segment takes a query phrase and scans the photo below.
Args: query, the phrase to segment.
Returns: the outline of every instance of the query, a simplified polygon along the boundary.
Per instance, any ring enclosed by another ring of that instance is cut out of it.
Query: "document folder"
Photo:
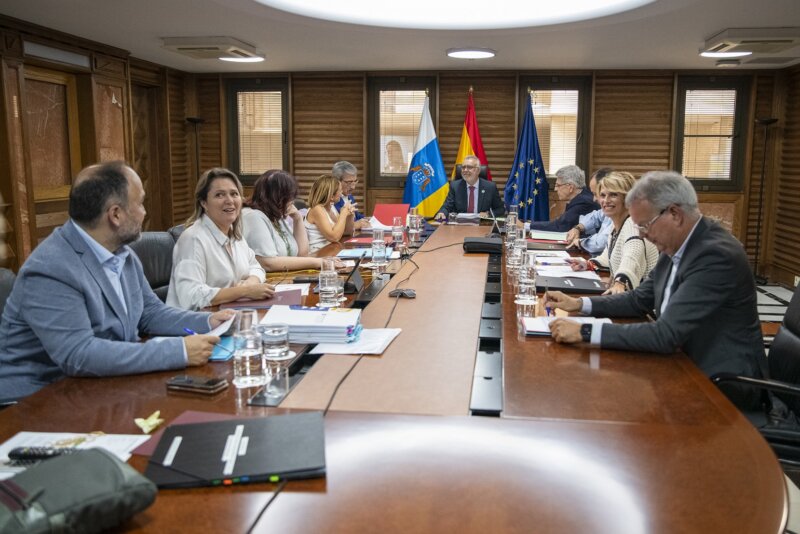
[[[168,426],[148,463],[145,475],[160,488],[179,488],[238,484],[243,483],[322,477],[325,472],[324,424],[321,411],[305,413]]]
[[[603,294],[608,288],[602,281],[579,278],[566,278],[558,277],[536,276],[536,285],[537,291],[552,290],[561,291],[565,293],[592,294]]]

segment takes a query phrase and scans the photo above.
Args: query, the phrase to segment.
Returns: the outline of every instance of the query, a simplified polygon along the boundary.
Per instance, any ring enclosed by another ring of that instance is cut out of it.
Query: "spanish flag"
[[[479,131],[474,104],[472,92],[473,92],[471,87],[468,94],[468,104],[458,151],[453,169],[451,173],[451,179],[456,177],[456,169],[455,165],[461,164],[466,156],[472,155],[477,156],[483,166],[488,164]],[[491,181],[491,172],[487,169],[487,178]]]

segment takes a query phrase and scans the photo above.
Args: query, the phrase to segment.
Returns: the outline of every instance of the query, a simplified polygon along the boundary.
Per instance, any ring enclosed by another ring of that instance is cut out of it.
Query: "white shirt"
[[[308,233],[309,247],[309,254],[313,253],[317,251],[330,243],[330,242],[320,231],[316,225],[309,222],[307,218],[308,212],[304,220],[304,225]],[[336,223],[326,209],[325,211],[326,215],[332,226]],[[331,207],[331,208],[335,213],[335,208]]]
[[[92,237],[80,226],[70,219],[68,224],[72,224],[79,234],[84,240],[103,268],[105,274],[115,292],[119,298],[126,313],[128,312],[127,304],[121,284],[122,270],[131,250],[122,246],[114,255],[110,252]]]
[[[238,282],[255,275],[262,283],[267,275],[256,259],[254,253],[243,239],[234,240],[225,235],[207,216],[203,215],[200,219],[185,230],[177,242],[173,252],[173,270],[166,303],[172,306],[192,310],[197,310],[208,306],[221,288],[232,287]],[[231,253],[225,248],[230,243]]]
[[[261,210],[248,208],[244,208],[242,212],[243,236],[248,245],[257,256],[273,258],[274,257],[297,256],[299,247],[294,237],[292,228],[284,218],[275,226]]]

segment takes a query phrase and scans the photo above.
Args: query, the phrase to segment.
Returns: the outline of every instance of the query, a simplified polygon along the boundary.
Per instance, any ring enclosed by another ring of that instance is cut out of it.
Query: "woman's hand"
[[[623,282],[618,281],[614,281],[611,285],[602,295],[610,295],[622,293],[628,290],[626,286]]]
[[[260,300],[270,298],[274,295],[275,290],[274,286],[267,283],[258,283],[254,284],[250,284],[242,286],[244,290],[242,296],[254,300]]]

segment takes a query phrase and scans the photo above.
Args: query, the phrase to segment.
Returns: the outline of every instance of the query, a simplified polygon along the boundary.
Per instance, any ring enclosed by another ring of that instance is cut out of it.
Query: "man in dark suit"
[[[556,173],[555,191],[559,199],[568,201],[564,211],[561,216],[552,221],[533,221],[530,226],[532,230],[538,230],[560,232],[567,232],[578,224],[580,217],[598,209],[599,205],[595,203],[592,192],[586,188],[584,172],[578,167],[574,165],[569,165],[559,169]]]
[[[435,217],[438,221],[446,218],[448,213],[476,213],[485,216],[491,212],[495,216],[502,216],[505,212],[505,207],[500,197],[496,186],[493,182],[479,178],[481,161],[475,156],[466,156],[463,161],[461,169],[463,180],[454,180],[450,182],[448,194],[442,207]]]
[[[681,349],[709,376],[723,372],[753,377],[766,376],[766,360],[756,303],[755,283],[743,247],[727,230],[701,215],[697,207],[697,196],[691,183],[677,172],[655,171],[646,174],[625,197],[630,216],[641,235],[654,243],[661,253],[657,265],[646,280],[635,290],[617,295],[576,299],[559,292],[548,293],[546,298],[554,307],[599,317],[655,317],[655,321],[629,324],[605,324],[596,328],[565,319],[553,320],[551,331],[555,340],[562,343],[587,342],[605,348],[667,353]],[[729,388],[724,391],[742,408],[754,408],[760,400],[754,390]]]
[[[232,316],[230,309],[211,313],[188,312],[166,306],[153,292],[144,276],[140,261],[127,245],[139,237],[145,213],[143,185],[136,171],[118,161],[89,166],[76,177],[69,199],[69,220],[38,245],[20,270],[0,323],[0,402],[20,399],[65,376],[112,376],[182,368],[205,364],[219,338],[211,335],[186,335],[185,329],[206,333]],[[152,336],[148,342],[140,342],[140,332]]]

